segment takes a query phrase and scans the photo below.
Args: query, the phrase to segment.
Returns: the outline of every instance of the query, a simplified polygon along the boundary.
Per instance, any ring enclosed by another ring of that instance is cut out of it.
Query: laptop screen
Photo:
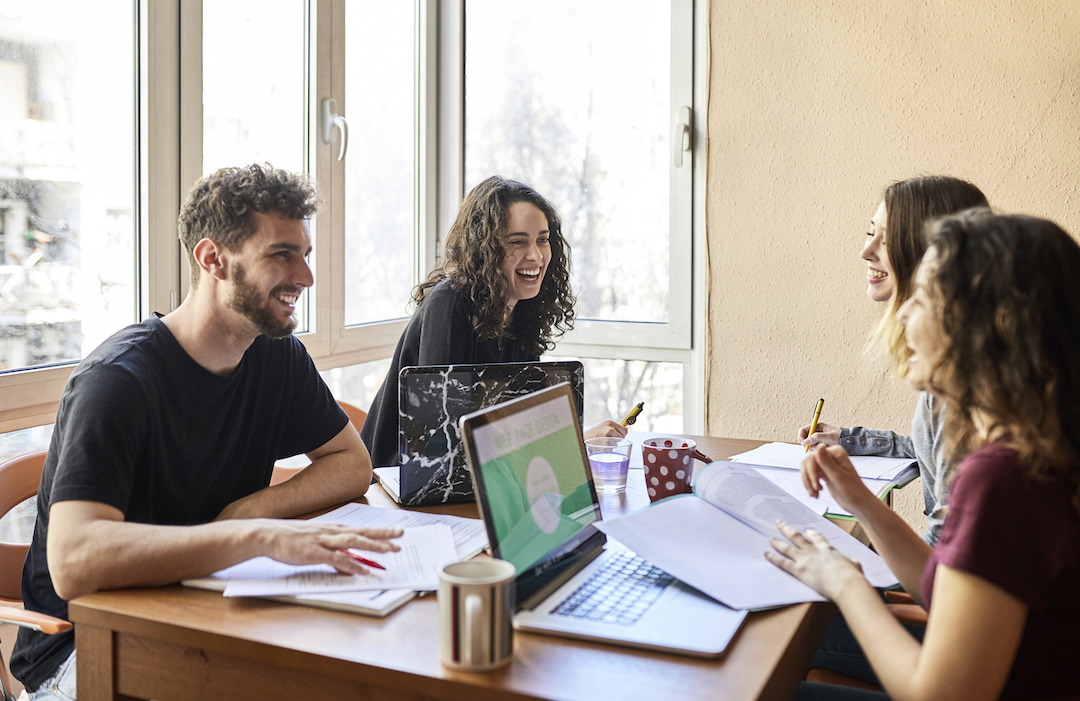
[[[600,511],[587,463],[580,430],[568,385],[563,384],[466,417],[464,422],[474,475],[495,556],[512,562],[519,574],[545,559],[553,559],[572,550],[597,532],[590,525],[600,519]]]

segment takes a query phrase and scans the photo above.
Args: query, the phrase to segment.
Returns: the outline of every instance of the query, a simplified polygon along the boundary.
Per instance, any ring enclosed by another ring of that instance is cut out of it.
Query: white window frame
[[[202,174],[202,0],[135,0],[139,27],[139,143],[140,223],[138,318],[175,309],[187,291],[189,271],[176,234],[176,217],[187,190]],[[708,0],[673,0],[673,62],[684,67],[672,75],[672,105],[692,107],[692,145],[684,166],[672,180],[671,292],[668,324],[580,320],[554,352],[560,355],[683,363],[684,369],[684,431],[703,433],[705,412],[707,313],[705,210],[707,70],[692,67],[707,67]],[[344,326],[345,268],[344,257],[344,166],[336,160],[337,140],[327,146],[316,138],[320,98],[333,97],[347,116],[344,88],[344,0],[310,0],[312,33],[309,166],[319,185],[325,206],[313,224],[316,286],[311,295],[310,333],[300,335],[320,371],[390,357],[408,319]],[[441,236],[450,228],[464,193],[464,0],[416,0],[417,113],[416,212],[414,278],[421,281],[436,264]],[[53,422],[64,384],[76,363],[0,374],[0,433]]]

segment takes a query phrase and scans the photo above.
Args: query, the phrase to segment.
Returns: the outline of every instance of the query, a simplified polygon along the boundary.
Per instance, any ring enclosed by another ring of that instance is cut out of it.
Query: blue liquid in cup
[[[629,457],[618,453],[611,452],[607,453],[592,453],[588,457],[597,492],[619,492],[625,490],[629,463]]]

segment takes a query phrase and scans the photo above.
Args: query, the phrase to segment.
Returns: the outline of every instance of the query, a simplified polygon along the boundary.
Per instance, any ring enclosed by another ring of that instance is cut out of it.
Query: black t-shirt
[[[160,319],[155,317],[114,334],[80,363],[68,380],[62,396],[38,494],[35,532],[23,573],[22,589],[25,608],[66,619],[67,603],[55,594],[45,554],[51,504],[61,501],[82,500],[104,503],[123,511],[126,521],[160,525],[189,525],[210,522],[229,504],[268,485],[275,460],[314,450],[335,437],[349,421],[318,374],[303,345],[292,336],[279,340],[258,336],[228,379],[211,373],[189,357]],[[73,632],[50,636],[21,628],[11,663],[12,672],[29,689],[38,688],[70,653],[74,644]]]
[[[360,434],[369,451],[374,467],[400,464],[398,429],[399,374],[402,367],[455,364],[470,364],[537,361],[538,356],[528,354],[516,339],[503,339],[501,347],[497,339],[479,340],[475,328],[475,307],[467,295],[453,289],[449,281],[444,280],[430,289],[416,310],[401,337],[385,380],[372,404]],[[526,306],[518,303],[515,313]]]

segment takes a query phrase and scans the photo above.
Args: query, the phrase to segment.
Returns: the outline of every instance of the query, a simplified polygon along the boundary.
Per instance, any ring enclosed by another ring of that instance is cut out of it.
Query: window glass
[[[346,29],[345,62],[346,100],[345,113],[349,126],[349,145],[345,160],[345,288],[345,324],[351,325],[405,317],[415,275],[415,174],[416,142],[415,3],[378,0],[351,0],[346,5]]]
[[[564,232],[571,245],[578,318],[622,321],[667,322],[669,289],[670,93],[670,4],[653,0],[533,1],[469,0],[466,7],[465,130],[465,190],[494,173],[525,181],[554,203],[562,215]]]
[[[267,161],[276,167],[296,171],[306,171],[304,123],[308,107],[305,76],[308,64],[305,53],[305,3],[294,0],[215,0],[203,4],[203,174],[222,168]]]
[[[203,68],[203,175],[221,168],[261,163],[296,172],[307,172],[306,144],[308,137],[306,127],[309,104],[306,78],[308,67],[305,38],[307,3],[294,0],[215,0],[203,4],[202,64]],[[305,289],[297,303],[297,334],[311,330],[310,293]]]
[[[635,430],[679,434],[683,433],[683,367],[681,363],[593,358],[576,358],[545,356],[543,360],[580,360],[584,366],[585,376],[584,403],[584,429],[607,419],[619,421],[639,402],[644,402],[643,410],[631,428]]]
[[[379,389],[380,389],[391,364],[391,358],[381,360],[325,370],[320,373],[322,378],[336,399],[346,401],[365,411],[369,409]]]
[[[0,371],[78,360],[116,330],[137,320],[136,260],[135,113],[136,98],[133,2],[129,0],[105,0],[93,3],[71,0],[0,3]]]

